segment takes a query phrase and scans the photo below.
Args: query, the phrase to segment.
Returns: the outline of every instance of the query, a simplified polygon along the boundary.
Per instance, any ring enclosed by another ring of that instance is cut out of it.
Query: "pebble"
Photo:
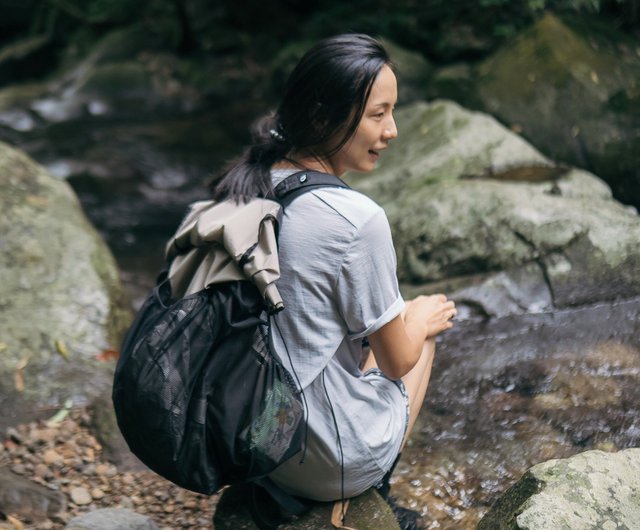
[[[45,451],[43,455],[43,460],[44,464],[49,465],[58,465],[62,463],[63,457],[56,451],[52,449],[48,449],[50,450]]]
[[[82,487],[74,487],[70,492],[71,501],[80,506],[90,504],[93,500],[91,495],[86,488]]]
[[[42,429],[35,429],[32,435],[35,440],[42,443],[50,443],[54,441],[57,435],[57,430],[50,428],[46,428]]]
[[[16,428],[10,427],[6,430],[6,433],[7,437],[17,444],[22,444],[23,442],[23,438],[19,431]]]
[[[98,475],[104,476],[108,476],[109,475],[112,467],[106,464],[98,464],[95,468],[95,473]]]
[[[139,505],[143,504],[144,500],[138,496],[136,495],[132,495],[130,498],[131,502],[135,505]]]
[[[104,491],[102,489],[98,488],[93,488],[90,493],[92,498],[96,500],[102,499],[105,495]]]
[[[19,463],[20,464],[16,464],[10,468],[15,473],[19,475],[23,475],[26,471],[26,469],[24,465]]]
[[[124,496],[123,496],[120,501],[120,507],[127,509],[134,510],[134,504],[130,497]]]
[[[35,476],[40,477],[38,478],[44,479],[52,476],[52,474],[49,469],[49,468],[46,464],[42,463],[38,463],[34,468],[34,472]]]

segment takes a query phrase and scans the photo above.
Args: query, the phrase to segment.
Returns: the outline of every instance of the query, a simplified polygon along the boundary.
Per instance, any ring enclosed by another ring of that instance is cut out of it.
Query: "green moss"
[[[106,64],[97,67],[82,88],[82,92],[89,93],[107,94],[110,96],[115,96],[134,93],[145,95],[152,91],[153,87],[150,74],[144,66],[138,62],[130,62]]]
[[[518,530],[518,525],[516,521],[516,517],[520,512],[523,505],[529,498],[541,489],[541,484],[536,477],[528,471],[521,479],[497,500],[489,511],[479,522],[477,526],[477,530]]]

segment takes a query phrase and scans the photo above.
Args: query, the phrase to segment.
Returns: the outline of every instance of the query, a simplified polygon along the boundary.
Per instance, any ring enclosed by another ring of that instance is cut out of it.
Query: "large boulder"
[[[426,97],[428,83],[433,71],[433,67],[423,55],[417,52],[409,50],[398,45],[394,42],[385,38],[382,42],[390,57],[395,67],[396,75],[398,79],[398,105],[404,105],[416,101],[422,100]]]
[[[478,524],[478,530],[529,530],[567,528],[574,530],[593,529],[614,530],[620,528],[637,528],[640,515],[640,450],[635,448],[613,453],[598,451],[588,451],[563,460],[553,460],[535,465],[509,490],[500,498]]]
[[[463,298],[483,307],[487,314],[539,311],[640,294],[640,246],[640,218],[634,210],[613,200],[609,187],[591,173],[554,164],[521,138],[488,115],[468,111],[451,102],[441,100],[430,103],[415,103],[396,112],[400,138],[383,157],[380,168],[371,175],[352,175],[349,182],[383,204],[389,217],[398,254],[398,273],[406,291],[448,281],[448,292],[454,285]]]
[[[0,317],[3,324],[0,339],[0,393],[3,397],[3,406],[0,412],[0,426],[52,414],[53,409],[70,400],[73,405],[87,404],[97,396],[109,394],[114,363],[111,355],[101,355],[104,351],[118,349],[124,329],[130,321],[129,303],[120,283],[116,264],[107,246],[85,217],[76,197],[67,183],[55,179],[29,157],[8,145],[0,143],[0,234]]]
[[[518,131],[543,152],[556,159],[594,172],[610,184],[616,197],[625,202],[640,207],[640,63],[637,56],[637,43],[612,29],[591,25],[567,24],[548,12],[529,29],[472,70],[470,75],[450,67],[435,76],[435,92],[442,97],[454,98],[466,105],[487,111]]]

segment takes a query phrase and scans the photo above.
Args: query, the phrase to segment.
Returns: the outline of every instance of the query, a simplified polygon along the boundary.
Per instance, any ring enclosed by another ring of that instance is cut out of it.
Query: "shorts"
[[[408,393],[405,386],[403,381],[401,379],[393,380],[389,378],[378,368],[372,368],[363,373],[362,377],[366,379],[371,376],[376,376],[384,378],[394,383],[400,391],[403,397],[405,403],[406,411],[406,416],[404,430],[404,435],[406,435],[409,423],[410,415],[410,403]]]

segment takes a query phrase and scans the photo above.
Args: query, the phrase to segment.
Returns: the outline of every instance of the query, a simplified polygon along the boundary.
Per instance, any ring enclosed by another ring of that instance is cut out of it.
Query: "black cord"
[[[336,434],[340,457],[341,479],[341,511],[342,509],[341,518],[343,522],[346,514],[345,514],[344,475],[344,456],[338,424],[332,403],[327,390],[325,379],[325,371],[323,368],[322,375],[322,381],[325,395],[329,404],[331,413],[336,430]]]
[[[299,463],[303,464],[306,454],[308,439],[308,418],[309,412],[306,397],[297,373],[293,364],[292,359],[285,340],[274,314],[272,319],[284,345],[291,368],[296,380],[298,387],[300,390],[302,398],[304,410],[304,437],[303,448],[301,458]]]

